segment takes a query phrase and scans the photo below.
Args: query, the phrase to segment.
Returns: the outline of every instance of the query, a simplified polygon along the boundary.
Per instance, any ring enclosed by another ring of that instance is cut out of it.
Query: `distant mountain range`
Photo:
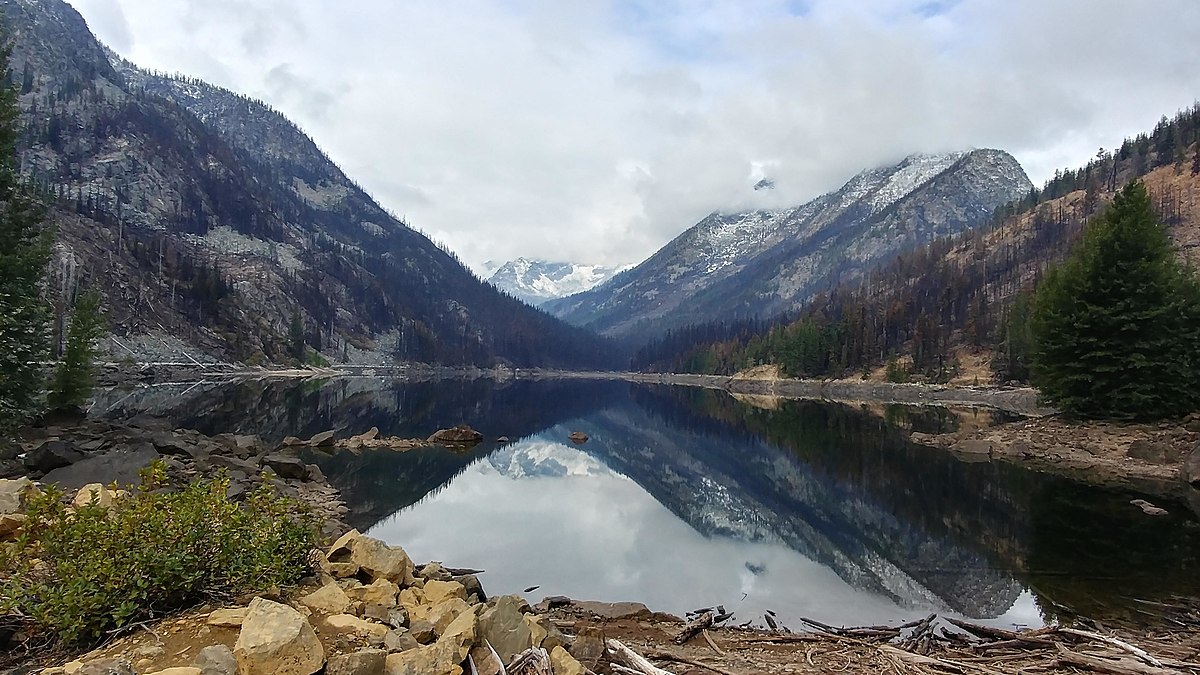
[[[589,291],[543,304],[554,315],[606,335],[644,341],[670,328],[728,318],[768,317],[797,308],[816,293],[837,282],[855,277],[884,260],[938,237],[970,229],[988,220],[996,209],[1027,194],[1033,186],[1014,157],[1000,150],[974,150],[947,154],[912,155],[897,164],[863,171],[840,188],[800,206],[776,211],[756,211],[728,214],[715,212],[678,236],[646,261]]]
[[[605,344],[586,331],[571,328],[480,281],[452,255],[382,208],[287,118],[260,102],[194,79],[163,76],[141,70],[101,46],[78,13],[62,0],[0,0],[7,31],[14,41],[10,69],[18,84],[26,132],[19,148],[21,169],[55,199],[50,217],[58,230],[58,248],[49,286],[68,298],[80,287],[99,287],[109,325],[136,359],[145,357],[138,344],[178,342],[224,359],[258,362],[287,362],[299,352],[290,326],[298,322],[306,348],[328,359],[593,367],[619,365]]]
[[[586,291],[604,282],[630,266],[608,266],[546,261],[521,257],[497,267],[487,281],[498,288],[531,305],[538,306],[550,300]]]

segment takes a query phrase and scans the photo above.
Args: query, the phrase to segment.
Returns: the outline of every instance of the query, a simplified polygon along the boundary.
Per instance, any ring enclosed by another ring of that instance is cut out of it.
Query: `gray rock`
[[[325,675],[383,675],[388,651],[377,649],[366,649],[351,653],[334,656],[329,659],[325,668]]]
[[[452,579],[462,584],[469,599],[472,595],[476,596],[478,602],[488,602],[488,597],[484,590],[480,581],[476,575],[472,574],[467,574],[454,577]]]
[[[334,445],[336,441],[336,435],[334,431],[330,430],[329,431],[321,432],[311,437],[308,442],[308,445],[312,447],[328,447]]]
[[[1189,483],[1193,489],[1200,490],[1200,443],[1197,443],[1183,463],[1182,473],[1185,481]]]
[[[296,457],[279,454],[271,454],[263,458],[262,462],[263,466],[270,469],[281,478],[287,479],[304,480],[308,478],[309,474],[306,464],[300,459]]]
[[[596,669],[600,660],[606,654],[605,633],[599,628],[591,626],[584,626],[578,632],[577,636],[567,651],[585,667],[591,669]]]
[[[420,644],[431,644],[436,638],[436,632],[432,623],[422,620],[418,620],[411,623],[408,629],[408,633],[414,640]]]
[[[480,615],[478,623],[480,637],[488,641],[504,663],[510,663],[515,655],[529,648],[532,643],[532,634],[522,611],[523,600],[514,596],[501,596],[495,600],[493,605],[487,609]]]
[[[403,628],[407,626],[409,622],[409,617],[404,607],[400,606],[387,606],[374,603],[370,603],[363,606],[363,617],[375,620],[390,626],[395,629]]]
[[[461,445],[474,444],[481,442],[483,439],[483,434],[466,425],[459,425],[449,429],[442,429],[435,432],[426,440],[431,443],[435,443]]]
[[[396,629],[390,630],[384,635],[384,647],[390,652],[398,652],[418,648],[420,644],[407,629]]]
[[[1179,458],[1179,454],[1169,445],[1139,438],[1130,444],[1126,452],[1127,456],[1154,464],[1162,465],[1175,463]]]
[[[86,458],[64,467],[48,472],[41,481],[48,484],[56,484],[65,490],[75,490],[87,484],[97,482],[107,485],[115,482],[119,485],[137,485],[140,481],[138,471],[161,457],[149,443],[142,443],[112,449],[102,454]]]
[[[69,466],[84,459],[86,455],[72,444],[66,441],[54,439],[45,441],[27,454],[23,462],[28,472],[47,473],[60,468]]]
[[[237,665],[233,652],[227,647],[223,645],[214,645],[202,649],[193,663],[194,666],[200,669],[202,675],[237,675]]]

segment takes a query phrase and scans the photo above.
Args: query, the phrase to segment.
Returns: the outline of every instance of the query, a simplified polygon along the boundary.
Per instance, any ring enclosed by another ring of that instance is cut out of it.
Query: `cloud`
[[[526,256],[608,263],[637,262],[712,210],[797,204],[836,187],[860,169],[896,160],[912,152],[994,146],[1013,152],[1037,182],[1155,124],[1159,117],[1191,104],[1200,88],[1200,5],[1191,0],[1130,3],[1114,0],[926,2],[916,0],[812,1],[617,0],[405,2],[361,0],[350,6],[313,0],[272,0],[165,3],[149,0],[73,0],[103,39],[143,66],[193,74],[266,100],[290,116],[386,205],[452,247],[470,262]],[[751,185],[766,171],[776,180],[776,190],[754,192]]]

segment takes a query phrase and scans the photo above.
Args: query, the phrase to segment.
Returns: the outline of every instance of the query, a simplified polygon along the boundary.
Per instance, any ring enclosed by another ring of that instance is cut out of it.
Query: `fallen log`
[[[1150,666],[1136,660],[1127,658],[1115,659],[1107,659],[1071,651],[1059,643],[1055,643],[1059,653],[1057,659],[1060,664],[1081,667],[1114,675],[1169,675],[1178,671]]]
[[[608,649],[623,662],[628,665],[631,670],[642,675],[675,675],[671,672],[656,667],[645,658],[616,639],[611,638],[605,641]]]
[[[678,645],[682,645],[703,630],[712,626],[714,621],[714,615],[712,611],[705,611],[684,626],[680,633],[672,641]]]
[[[661,660],[677,662],[701,668],[715,672],[721,675],[737,675],[737,674],[723,668],[681,655],[676,654],[663,650],[652,650],[647,652],[647,656]]]
[[[1089,631],[1071,628],[1060,628],[1059,632],[1099,641],[1119,648],[1135,656],[1140,660],[1153,667],[1162,668],[1164,664],[1144,650],[1132,644],[1113,637],[1107,636]]]
[[[992,627],[980,625],[957,619],[946,617],[946,621],[968,632],[980,637],[985,637],[1000,640],[1018,640],[1023,642],[1045,646],[1051,646],[1056,643],[1050,640],[1034,637],[1029,635]]]

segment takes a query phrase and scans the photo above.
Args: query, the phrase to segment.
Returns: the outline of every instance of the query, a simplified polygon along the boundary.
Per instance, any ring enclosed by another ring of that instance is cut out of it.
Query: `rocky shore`
[[[1158,423],[1127,423],[1066,420],[1056,416],[1033,418],[981,429],[974,429],[948,434],[911,433],[913,442],[945,449],[966,461],[1001,461],[1067,476],[1090,485],[1140,492],[1187,503],[1200,515],[1200,412],[1183,420]]]

